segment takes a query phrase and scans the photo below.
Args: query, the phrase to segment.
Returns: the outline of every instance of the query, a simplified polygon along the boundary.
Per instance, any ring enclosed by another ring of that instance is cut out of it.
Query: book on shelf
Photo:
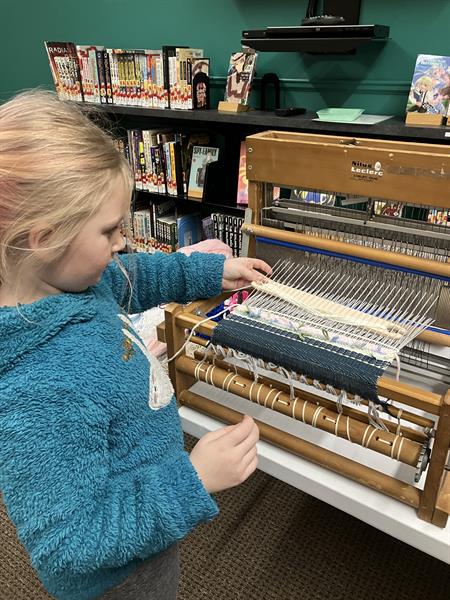
[[[81,85],[85,102],[105,104],[113,104],[113,92],[111,78],[110,63],[107,50],[102,46],[96,46],[76,45],[77,58],[80,72]]]
[[[158,247],[161,251],[169,253],[177,251],[177,219],[175,214],[168,214],[164,216],[157,217],[156,222],[156,240],[159,245]]]
[[[174,79],[174,73],[170,70],[173,69],[173,59],[176,59],[176,54],[177,46],[163,45],[162,48],[163,81],[165,93],[164,98],[164,104],[163,108],[172,108],[171,106],[170,99],[171,83]],[[185,48],[188,46],[178,46],[178,48]]]
[[[151,252],[153,247],[152,242],[153,239],[151,221],[151,213],[150,209],[143,209],[141,210],[136,210],[132,215],[131,221],[132,227],[132,239],[128,241],[129,246],[135,251],[142,252]]]
[[[191,136],[166,129],[160,129],[146,130],[134,129],[127,131],[127,138],[125,144],[125,152],[134,173],[136,189],[156,193],[162,193],[177,196],[184,196],[187,192],[188,171],[190,167],[191,159],[187,157],[190,148],[191,155],[194,141],[209,141],[209,136],[198,134]]]
[[[395,217],[402,217],[403,204],[400,202],[389,201],[379,200],[375,200],[373,206],[374,214],[377,215]]]
[[[97,57],[96,53],[97,49],[95,46],[77,45],[76,48],[80,72],[84,101],[90,103],[101,103],[101,102]]]
[[[428,211],[427,222],[434,225],[442,225],[448,227],[450,226],[450,210],[434,209],[430,208]]]
[[[207,167],[211,162],[215,162],[218,160],[219,152],[219,148],[207,146],[194,146],[192,150],[192,160],[190,168],[188,191],[188,195],[194,198],[203,199],[203,194]]]
[[[244,221],[244,217],[238,217],[222,213],[212,213],[211,217],[213,225],[214,234],[214,238],[218,239],[231,247],[234,256],[239,257],[242,249],[242,235],[241,228]]]
[[[450,56],[420,54],[417,58],[414,71],[406,109],[407,112],[427,113],[448,116],[450,108]]]
[[[189,176],[191,167],[193,151],[194,146],[211,146],[211,135],[206,132],[194,132],[183,137],[181,149],[182,167],[185,178],[185,194],[188,190]]]
[[[72,42],[44,42],[56,91],[61,99],[150,108],[168,108],[187,109],[208,107],[209,98],[209,59],[203,59],[203,49],[191,48],[180,46],[164,46],[160,49],[137,49],[129,50],[114,48],[106,48],[100,45],[76,45]],[[193,96],[193,78],[197,74],[198,100]]]
[[[95,53],[96,51],[96,56],[98,72],[98,76],[100,96],[100,104],[106,104],[110,103],[108,98],[107,91],[107,87],[106,78],[107,78],[105,66],[104,59],[103,47],[97,47]]]
[[[246,144],[245,140],[241,141],[240,148],[239,166],[238,175],[238,182],[236,202],[238,206],[248,206],[248,180],[246,174]],[[280,188],[277,186],[273,186],[273,200],[279,198],[280,192]]]
[[[238,177],[237,201],[237,205],[248,205],[248,180],[246,174],[246,144],[245,140],[241,141],[240,148],[239,166]]]
[[[188,108],[197,109],[210,109],[210,81],[209,77],[210,69],[210,58],[203,58],[192,59],[192,73],[191,77],[192,81],[192,86],[191,101]]]
[[[188,214],[181,215],[177,217],[178,248],[192,245],[202,240],[202,224],[200,216],[198,213],[186,213]]]
[[[45,41],[44,44],[47,54],[54,83],[58,97],[62,100],[83,101],[83,96],[81,76],[76,47],[74,43],[70,42],[59,42]]]
[[[129,244],[134,251],[151,252],[158,250],[166,252],[171,252],[175,250],[177,246],[177,221],[175,213],[176,205],[172,199],[153,199],[145,206],[132,212],[131,216],[132,232],[132,239]]]
[[[175,57],[169,57],[169,72],[170,94],[170,107],[174,109],[189,109],[193,108],[192,90],[192,61],[203,57],[203,49],[181,47],[177,47],[175,51]]]
[[[145,101],[144,106],[151,108],[165,108],[167,101],[167,94],[164,87],[163,70],[163,65],[162,50],[146,50],[146,66],[144,71],[145,75],[144,77]]]
[[[242,248],[242,238],[241,229],[243,218],[220,212],[216,212],[202,219],[200,213],[179,214],[175,201],[162,200],[151,200],[148,206],[140,204],[140,208],[132,211],[130,218],[131,226],[131,237],[126,238],[128,247],[137,252],[149,252],[162,251],[168,253],[173,252],[180,248],[193,245],[204,239],[219,239],[230,247],[234,256],[239,256]]]
[[[201,223],[202,235],[203,239],[214,239],[215,237],[214,225],[212,217],[210,215],[202,219]]]
[[[253,80],[255,74],[257,53],[251,49],[246,49],[239,52],[232,53],[227,73],[227,79],[224,100],[229,102],[247,105],[248,103]]]

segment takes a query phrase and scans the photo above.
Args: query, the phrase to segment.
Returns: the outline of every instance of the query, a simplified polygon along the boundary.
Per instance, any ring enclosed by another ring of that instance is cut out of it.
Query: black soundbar
[[[266,29],[246,30],[242,32],[243,39],[276,39],[289,38],[294,39],[317,38],[351,38],[355,37],[362,38],[376,38],[380,39],[388,37],[390,29],[389,26],[373,24],[369,25],[342,25],[286,26],[267,27]]]

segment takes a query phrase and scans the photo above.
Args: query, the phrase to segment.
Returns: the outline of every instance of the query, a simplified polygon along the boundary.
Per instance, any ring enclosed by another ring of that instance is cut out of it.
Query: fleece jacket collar
[[[89,290],[82,293],[64,293],[48,296],[30,304],[13,307],[0,307],[0,376],[14,365],[21,357],[35,349],[55,336],[69,323],[78,323],[92,319],[96,313],[94,290]]]

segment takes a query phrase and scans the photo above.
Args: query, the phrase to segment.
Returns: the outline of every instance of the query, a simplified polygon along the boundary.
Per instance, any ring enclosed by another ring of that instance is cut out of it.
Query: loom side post
[[[248,185],[248,207],[251,211],[251,224],[255,224],[259,223],[263,202],[264,195],[263,194],[263,183],[252,181],[249,176]],[[246,256],[251,257],[256,257],[256,238],[252,235],[247,236],[248,243],[246,242],[247,253]],[[247,149],[247,170],[251,169],[251,163],[249,166],[249,153],[251,154],[252,149],[251,147]]]
[[[441,524],[444,520],[442,512],[436,506],[442,477],[445,472],[445,466],[450,444],[450,391],[449,389],[443,398],[439,414],[439,418],[436,429],[436,433],[433,445],[428,472],[425,482],[424,488],[421,494],[418,515],[420,519],[429,522],[435,522],[441,526],[444,526],[447,520],[445,517],[444,525]]]
[[[175,355],[182,347],[185,342],[185,337],[184,328],[176,323],[176,316],[186,308],[178,303],[171,303],[165,307],[165,334],[167,346],[167,354],[169,358]],[[168,366],[170,378],[175,391],[176,398],[178,399],[182,390],[187,389],[193,384],[194,380],[190,377],[176,369],[175,361],[171,361]]]
[[[437,525],[441,527],[445,527],[448,517],[450,513],[450,470],[446,470],[443,475],[441,487],[440,488],[436,505],[436,509],[432,519],[433,524]]]
[[[165,310],[164,333],[164,340],[167,344],[167,357],[172,357],[182,348],[185,341],[185,328],[191,328],[204,318],[205,314],[228,298],[232,292],[224,292],[220,295],[212,298],[204,299],[192,302],[187,306],[176,303],[171,303],[166,306]],[[188,389],[196,380],[179,371],[176,367],[175,360],[169,362],[168,370],[177,399],[182,390]],[[213,321],[208,321],[199,328],[199,332],[205,333],[210,336],[213,328]],[[183,323],[179,316],[184,316],[190,321],[187,323]]]

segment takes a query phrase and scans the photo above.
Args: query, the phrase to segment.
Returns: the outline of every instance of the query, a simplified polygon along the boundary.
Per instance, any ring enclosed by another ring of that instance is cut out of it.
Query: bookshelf
[[[350,123],[333,123],[314,120],[317,113],[308,113],[291,117],[278,117],[271,111],[251,110],[245,113],[222,113],[214,109],[197,110],[152,109],[139,107],[108,105],[100,105],[101,110],[107,114],[117,130],[164,128],[182,132],[209,132],[222,139],[220,168],[215,167],[214,170],[221,172],[220,179],[213,188],[217,193],[209,194],[206,188],[204,200],[140,190],[136,191],[136,206],[142,206],[151,201],[164,198],[174,200],[179,211],[198,212],[202,218],[217,212],[244,218],[244,209],[236,205],[240,143],[249,135],[269,130],[289,131],[330,135],[340,135],[403,141],[445,144],[450,144],[450,127],[442,127],[436,128],[406,125],[403,118],[395,117],[375,125],[357,125]]]

